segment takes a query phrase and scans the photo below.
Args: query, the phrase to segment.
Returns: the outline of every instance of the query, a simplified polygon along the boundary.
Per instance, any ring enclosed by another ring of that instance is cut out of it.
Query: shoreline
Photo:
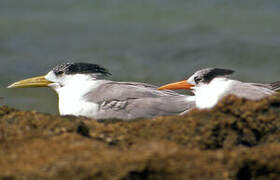
[[[185,116],[176,116],[158,117],[127,122],[113,120],[100,122],[82,117],[49,115],[32,111],[21,111],[4,106],[0,107],[0,179],[8,178],[13,179],[124,179],[245,179],[278,179],[280,170],[280,94],[258,101],[249,101],[231,96],[224,98],[217,106],[210,110],[193,110]]]

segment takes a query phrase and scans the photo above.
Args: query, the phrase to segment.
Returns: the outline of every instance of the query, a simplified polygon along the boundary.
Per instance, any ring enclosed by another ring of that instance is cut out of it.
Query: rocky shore
[[[231,179],[236,180],[249,179],[280,179],[280,94],[260,101],[255,102],[237,98],[230,96],[224,99],[214,108],[210,110],[194,110],[184,116],[157,117],[150,119],[141,119],[131,122],[124,122],[116,120],[110,120],[99,122],[94,120],[81,117],[49,115],[31,111],[20,111],[4,106],[0,107],[0,179],[6,180],[21,179],[81,179],[85,180],[106,179],[114,180],[167,179],[174,180],[189,179],[193,180],[200,179],[223,180]]]

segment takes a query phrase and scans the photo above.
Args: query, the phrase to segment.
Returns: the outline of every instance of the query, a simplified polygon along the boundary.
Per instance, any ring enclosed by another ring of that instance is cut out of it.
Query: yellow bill
[[[39,77],[35,77],[18,81],[14,83],[7,87],[10,88],[16,88],[33,87],[46,87],[50,84],[54,82],[49,81],[43,76],[37,76]]]

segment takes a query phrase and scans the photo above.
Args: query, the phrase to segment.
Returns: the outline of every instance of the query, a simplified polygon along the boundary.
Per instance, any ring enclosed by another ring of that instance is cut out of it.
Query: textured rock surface
[[[159,117],[150,119],[144,119],[131,122],[124,122],[113,120],[102,122],[84,118],[55,116],[34,112],[25,112],[2,106],[0,110],[0,179],[117,179],[121,180],[138,179],[225,179],[280,179],[280,95],[256,102],[248,101],[230,96],[226,98],[211,110],[195,110],[184,116]]]

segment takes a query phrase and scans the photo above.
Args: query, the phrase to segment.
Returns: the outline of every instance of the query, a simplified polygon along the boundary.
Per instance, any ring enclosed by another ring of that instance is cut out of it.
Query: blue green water
[[[120,81],[139,81],[158,85],[182,79],[192,74],[195,70],[206,67],[223,67],[235,69],[236,73],[234,77],[245,81],[266,82],[280,80],[280,1],[250,0],[245,1],[241,0],[230,1],[222,0],[118,0],[107,1],[103,0],[50,0],[46,1],[30,0],[0,0],[0,96],[4,97],[0,103],[26,110],[34,110],[44,112],[57,113],[57,101],[55,93],[46,88],[26,89],[5,89],[7,85],[18,80],[47,73],[55,65],[70,61],[79,61],[96,63],[107,67],[113,75],[112,79]]]

